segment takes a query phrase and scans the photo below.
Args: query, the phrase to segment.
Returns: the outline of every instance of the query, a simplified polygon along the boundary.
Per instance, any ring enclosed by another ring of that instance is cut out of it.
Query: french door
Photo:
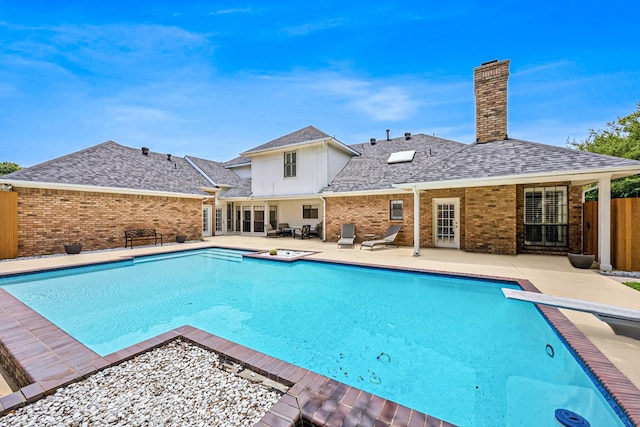
[[[211,223],[212,223],[211,219],[212,207],[210,206],[203,206],[202,217],[202,233],[203,237],[210,236],[212,235]]]
[[[460,227],[459,198],[445,198],[443,199],[433,199],[433,224],[434,246],[437,247],[454,248],[459,249],[460,245],[459,232]]]

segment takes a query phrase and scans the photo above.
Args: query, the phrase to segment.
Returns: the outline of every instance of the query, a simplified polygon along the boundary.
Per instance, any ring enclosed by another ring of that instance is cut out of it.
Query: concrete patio
[[[336,243],[326,243],[316,239],[301,240],[288,237],[272,238],[235,236],[214,236],[199,242],[188,242],[184,244],[174,244],[95,252],[85,252],[78,255],[66,255],[6,261],[0,262],[0,274],[13,273],[66,266],[86,264],[135,256],[206,247],[213,245],[243,249],[266,250],[274,248],[313,251],[319,252],[309,257],[315,258],[375,265],[404,267],[438,271],[503,277],[530,280],[542,293],[640,310],[640,293],[621,284],[621,279],[601,275],[597,270],[579,270],[572,267],[566,257],[556,256],[527,255],[507,256],[468,253],[457,250],[437,249],[421,249],[421,256],[415,257],[411,247],[368,249],[360,250],[357,244],[352,248],[346,247],[338,248]],[[561,310],[633,384],[640,388],[640,367],[637,363],[637,356],[640,352],[640,341],[615,335],[607,325],[590,314],[568,310]],[[11,392],[0,377],[0,396]]]

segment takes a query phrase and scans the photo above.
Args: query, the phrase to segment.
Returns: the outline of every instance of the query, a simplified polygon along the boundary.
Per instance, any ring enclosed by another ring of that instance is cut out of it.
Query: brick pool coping
[[[53,393],[58,389],[108,367],[117,365],[134,357],[180,338],[212,351],[290,388],[255,426],[287,427],[317,425],[332,426],[351,425],[374,426],[454,426],[447,422],[355,388],[187,325],[162,334],[103,357],[89,349],[4,290],[0,288],[0,363],[21,388],[16,392],[0,398],[0,415]],[[538,309],[599,381],[628,418],[635,425],[640,425],[640,390],[610,362],[602,352],[565,316],[555,307],[536,305]],[[525,291],[540,292],[530,281],[505,278],[396,267],[380,267],[386,269],[498,280],[518,284]],[[337,263],[333,261],[312,259],[316,262]],[[373,267],[367,264],[346,263],[345,264]]]

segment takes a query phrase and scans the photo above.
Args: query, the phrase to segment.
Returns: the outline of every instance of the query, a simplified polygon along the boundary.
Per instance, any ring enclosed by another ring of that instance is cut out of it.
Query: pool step
[[[242,262],[243,258],[242,253],[237,251],[232,250],[216,249],[212,249],[203,253],[202,256],[209,258],[237,262]]]
[[[153,262],[161,260],[171,259],[185,257],[194,255],[187,252],[183,252],[181,253],[161,255],[154,255],[142,257],[138,257],[134,258],[133,262],[137,264],[140,263]]]

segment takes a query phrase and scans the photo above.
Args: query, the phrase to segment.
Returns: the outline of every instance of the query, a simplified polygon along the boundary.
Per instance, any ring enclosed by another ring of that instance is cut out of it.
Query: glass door
[[[210,206],[203,206],[202,217],[202,233],[203,237],[211,236],[212,235],[211,226],[211,215],[212,207]]]
[[[251,232],[251,217],[252,215],[251,206],[242,206],[242,231],[243,233],[247,233]]]
[[[459,198],[448,198],[446,199],[433,199],[433,207],[434,211],[433,216],[434,222],[433,226],[434,234],[434,247],[440,247],[455,248],[459,249]]]
[[[260,232],[264,232],[265,226],[265,206],[254,206],[253,231],[257,233]]]

